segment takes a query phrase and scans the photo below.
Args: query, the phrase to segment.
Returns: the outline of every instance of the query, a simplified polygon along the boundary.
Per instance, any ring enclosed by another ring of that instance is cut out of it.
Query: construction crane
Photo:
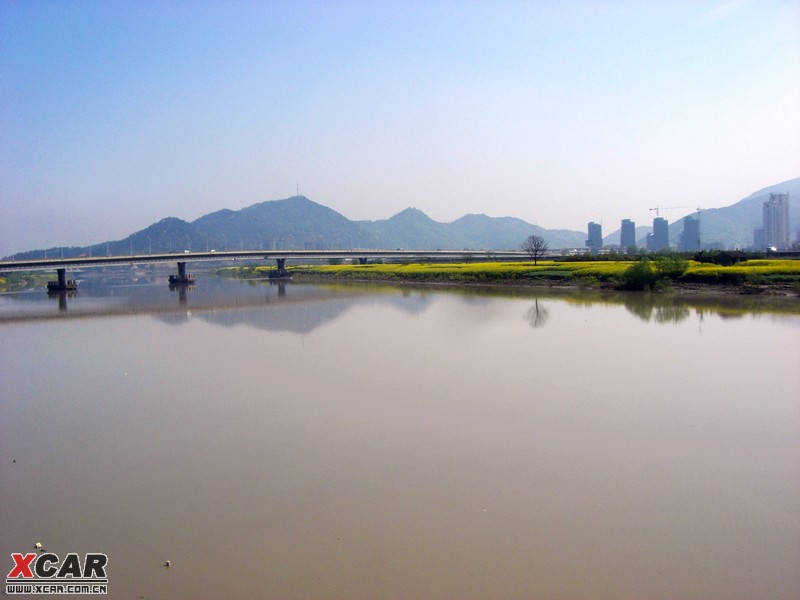
[[[657,215],[657,219],[660,216],[659,211],[664,210],[683,209],[690,208],[686,206],[668,207],[663,207],[657,206],[653,208],[648,209],[651,211],[655,210]]]

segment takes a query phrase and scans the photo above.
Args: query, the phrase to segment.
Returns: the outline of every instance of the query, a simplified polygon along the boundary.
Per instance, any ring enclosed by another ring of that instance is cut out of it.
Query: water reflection
[[[643,321],[659,325],[680,323],[693,315],[715,314],[725,318],[737,318],[747,314],[800,314],[800,300],[796,297],[763,297],[724,295],[713,296],[543,289],[535,288],[437,288],[348,283],[315,285],[282,281],[248,280],[229,280],[210,278],[189,286],[165,286],[155,283],[120,286],[82,286],[80,292],[54,292],[48,296],[59,299],[57,309],[38,291],[0,294],[0,322],[110,316],[126,314],[151,314],[173,324],[185,323],[187,311],[208,321],[227,326],[246,324],[261,328],[306,333],[345,314],[348,303],[368,301],[393,304],[402,311],[419,314],[430,307],[432,298],[438,293],[459,297],[467,306],[482,307],[495,297],[528,299],[533,301],[522,317],[534,328],[544,327],[550,319],[549,307],[556,301],[586,308],[621,305],[632,315]],[[329,303],[323,310],[308,310],[300,306],[309,303]],[[282,309],[269,314],[264,309],[277,307]],[[239,314],[222,314],[232,310]]]
[[[673,297],[660,298],[656,295],[650,294],[641,294],[625,299],[624,304],[627,310],[635,316],[645,321],[653,321],[660,324],[671,323],[677,323],[687,318],[691,315],[690,307],[686,304],[677,300]]]
[[[187,303],[187,292],[194,289],[194,284],[174,284],[170,283],[169,288],[170,292],[178,291],[178,298],[179,304],[184,305]]]
[[[517,290],[255,283],[200,280],[183,302],[164,285],[82,288],[64,312],[41,293],[0,295],[0,382],[0,526],[7,552],[20,551],[40,539],[54,548],[106,552],[114,566],[111,597],[128,598],[479,598],[789,598],[800,588],[800,489],[797,484],[800,433],[798,303],[756,307],[710,299]],[[696,315],[704,335],[699,336],[687,315]],[[790,314],[785,318],[752,318],[754,314]],[[731,363],[748,366],[731,376]]]
[[[694,314],[714,314],[724,318],[739,317],[749,314],[782,314],[793,315],[800,314],[800,296],[767,296],[758,297],[718,292],[713,291],[708,294],[694,294],[666,293],[585,291],[585,292],[561,294],[560,298],[571,304],[588,308],[600,305],[623,305],[631,314],[644,321],[658,324],[679,323]],[[549,294],[539,297],[553,297]]]
[[[538,328],[543,326],[546,322],[548,318],[548,310],[543,306],[545,305],[539,306],[539,300],[538,298],[534,300],[534,304],[528,310],[526,314],[526,319],[533,328]]]
[[[58,298],[58,308],[59,312],[66,312],[68,307],[67,298],[75,297],[77,291],[73,290],[48,290],[47,294],[49,298]]]

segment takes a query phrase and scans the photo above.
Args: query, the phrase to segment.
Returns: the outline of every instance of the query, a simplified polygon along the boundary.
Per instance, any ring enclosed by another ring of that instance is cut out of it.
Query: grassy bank
[[[18,272],[7,273],[0,277],[0,292],[14,291],[34,287],[44,287],[50,279],[54,279],[53,274],[42,273]]]
[[[461,284],[528,284],[535,285],[592,287],[612,289],[645,289],[656,290],[679,286],[725,286],[752,293],[773,291],[800,294],[800,260],[750,260],[731,266],[724,266],[671,257],[635,261],[618,260],[578,261],[501,262],[462,263],[360,264],[293,266],[289,270],[296,275],[305,275],[345,280],[364,280],[430,282]],[[253,277],[266,276],[271,267],[249,267],[240,275]]]

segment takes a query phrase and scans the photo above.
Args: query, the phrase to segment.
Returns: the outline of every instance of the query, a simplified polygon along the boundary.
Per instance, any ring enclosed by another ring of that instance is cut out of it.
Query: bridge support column
[[[368,259],[365,257],[360,257],[358,260],[359,264],[362,265],[363,265],[367,264]]]
[[[57,268],[57,275],[58,279],[54,281],[48,281],[47,285],[48,291],[73,291],[77,289],[77,284],[75,280],[68,280],[66,277],[66,268]]]
[[[178,270],[178,275],[169,275],[169,286],[178,286],[193,285],[195,281],[194,276],[186,273],[186,262],[184,261],[177,262]]]
[[[277,272],[276,277],[284,278],[289,276],[289,274],[285,267],[286,258],[276,258],[277,266]]]

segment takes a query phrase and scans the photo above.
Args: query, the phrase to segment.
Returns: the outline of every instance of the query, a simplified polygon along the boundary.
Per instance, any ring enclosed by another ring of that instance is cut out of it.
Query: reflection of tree
[[[684,320],[689,317],[691,313],[690,309],[686,304],[675,302],[674,299],[653,294],[633,294],[625,299],[625,308],[634,315],[643,320],[648,321],[653,320],[657,323],[663,324],[668,323],[677,323]]]
[[[626,298],[624,302],[625,308],[631,313],[637,317],[645,321],[650,321],[655,303],[649,302],[644,302],[642,298],[630,296],[630,298]]]
[[[677,323],[689,317],[690,313],[689,308],[684,305],[666,305],[656,307],[655,311],[654,318],[657,323],[668,323],[670,322]]]
[[[543,306],[540,307],[538,303],[538,299],[535,299],[534,305],[529,308],[526,314],[526,319],[533,328],[537,328],[543,326],[546,322],[548,318],[548,310]]]

